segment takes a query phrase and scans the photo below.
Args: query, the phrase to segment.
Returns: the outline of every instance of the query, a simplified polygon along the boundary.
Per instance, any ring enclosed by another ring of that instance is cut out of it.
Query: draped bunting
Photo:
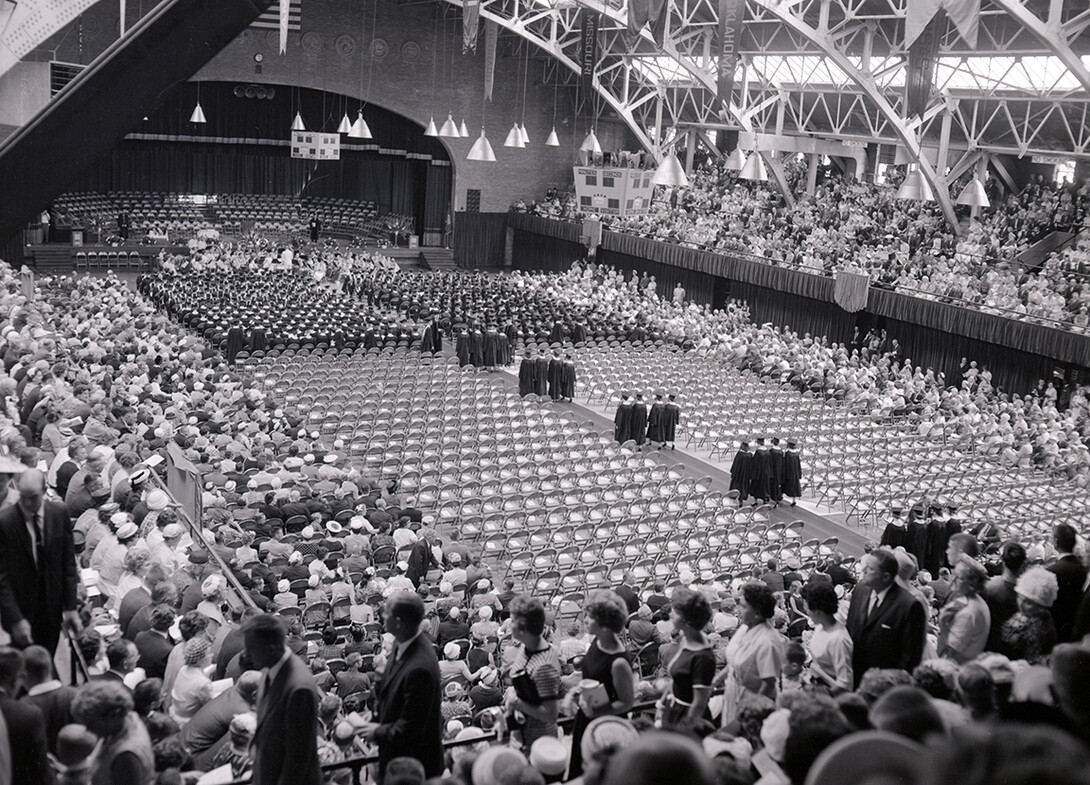
[[[465,0],[463,11],[463,53],[470,51],[476,52],[479,26],[479,20],[480,0]]]
[[[485,44],[484,96],[487,100],[492,101],[495,70],[498,34],[498,25],[486,19],[485,26],[486,39]]]
[[[960,35],[970,47],[975,49],[977,45],[980,13],[980,0],[907,0],[905,20],[905,46],[910,48],[940,9],[945,10],[946,14],[954,23]]]
[[[852,313],[865,309],[867,304],[870,279],[868,275],[849,271],[841,271],[836,274],[834,296],[835,302],[844,310]]]
[[[653,39],[661,46],[664,41],[665,29],[668,13],[666,0],[629,0],[628,5],[627,31],[629,40],[634,42],[638,37],[643,27],[649,25]]]
[[[941,34],[941,26],[938,20],[933,20],[924,27],[922,33],[908,49],[905,87],[906,117],[922,117],[927,107],[934,82],[934,77]]]

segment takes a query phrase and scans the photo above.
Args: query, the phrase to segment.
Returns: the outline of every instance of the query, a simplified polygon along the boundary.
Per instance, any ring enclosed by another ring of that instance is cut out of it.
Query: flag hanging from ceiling
[[[486,20],[485,25],[486,38],[485,45],[485,56],[484,95],[487,100],[492,100],[498,33],[498,26],[493,22]]]
[[[279,30],[282,11],[281,6],[281,0],[274,0],[270,6],[252,23],[251,27],[262,29]],[[301,0],[282,0],[287,11],[289,31],[299,32],[301,28]]]
[[[960,35],[970,47],[976,48],[977,44],[980,13],[980,0],[907,0],[905,23],[905,49],[909,48],[921,34],[928,23],[940,9],[945,10],[946,14],[955,25]]]
[[[655,41],[661,46],[664,40],[665,27],[668,11],[666,0],[628,0],[628,21],[627,28],[630,39],[636,39],[644,26],[648,25]]]
[[[598,54],[598,32],[600,17],[598,12],[583,8],[581,12],[581,42],[579,63],[584,96],[589,96],[593,93],[594,87],[593,80],[597,64]]]
[[[470,51],[476,52],[479,24],[480,0],[464,0],[463,15],[463,53]]]
[[[717,72],[717,96],[723,106],[729,106],[733,89],[734,75],[739,59],[739,51],[745,2],[741,0],[719,0],[719,42]]]

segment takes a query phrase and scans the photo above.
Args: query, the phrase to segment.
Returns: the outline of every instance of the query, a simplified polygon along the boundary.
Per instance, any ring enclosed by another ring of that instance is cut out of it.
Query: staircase
[[[432,271],[452,271],[457,269],[453,256],[453,250],[449,248],[428,247],[420,249],[420,262],[422,266]]]
[[[1053,231],[1020,253],[1016,258],[1026,269],[1032,271],[1040,268],[1048,257],[1053,253],[1061,249],[1075,238],[1076,233],[1065,231]]]

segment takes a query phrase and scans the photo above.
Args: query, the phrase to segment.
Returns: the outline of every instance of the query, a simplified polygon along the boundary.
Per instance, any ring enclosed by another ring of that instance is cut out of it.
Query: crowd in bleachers
[[[579,265],[563,276],[516,275],[501,283],[443,274],[426,286],[369,260],[345,267],[333,260],[278,274],[249,271],[254,248],[203,249],[198,263],[144,279],[138,294],[114,277],[43,280],[29,301],[10,270],[3,271],[3,466],[9,477],[40,469],[71,519],[81,572],[77,648],[93,679],[75,690],[53,679],[48,650],[0,648],[0,713],[6,724],[12,783],[47,783],[54,767],[64,782],[178,782],[217,767],[223,782],[249,773],[264,676],[252,665],[243,626],[266,610],[285,620],[288,650],[305,661],[319,696],[311,728],[319,761],[330,764],[375,752],[367,717],[384,672],[398,654],[384,602],[411,591],[424,601],[423,632],[439,653],[441,736],[460,745],[446,751],[447,781],[475,785],[566,780],[580,773],[589,783],[821,782],[851,762],[861,778],[897,774],[902,782],[989,782],[1083,781],[1088,771],[1090,648],[1079,642],[1090,623],[1086,546],[1069,527],[1057,527],[1046,547],[1006,546],[990,561],[973,535],[952,537],[936,576],[921,570],[908,551],[877,550],[860,560],[787,549],[789,562],[692,570],[684,566],[617,575],[607,589],[567,596],[519,578],[505,549],[489,550],[459,518],[445,519],[436,499],[417,499],[395,453],[365,461],[333,432],[311,430],[312,414],[237,361],[244,327],[246,352],[296,351],[320,373],[330,353],[426,361],[405,336],[367,346],[366,336],[323,334],[338,319],[310,311],[335,288],[370,301],[364,317],[417,329],[423,316],[499,324],[508,292],[522,342],[571,340],[579,329],[614,340],[660,339],[877,410],[924,406],[978,428],[985,412],[1008,416],[1011,437],[1060,427],[1066,441],[1086,425],[1085,400],[1061,414],[1054,399],[1003,400],[979,370],[952,391],[878,343],[854,350],[752,324],[738,304],[718,312],[658,297],[651,282]],[[191,462],[202,478],[201,515],[194,527],[152,475],[153,457]],[[299,315],[303,332],[253,333],[264,328],[271,302],[279,316]],[[386,766],[386,782],[424,782],[424,766],[404,761]],[[468,369],[431,376],[426,400],[436,404],[448,379],[467,379]],[[521,696],[527,672],[541,701],[528,709]],[[488,733],[510,736],[515,748],[489,745]],[[348,406],[333,415],[341,424],[363,414]],[[361,377],[340,380],[349,386],[389,381]],[[975,777],[959,775],[968,760],[980,762]],[[534,414],[545,440],[551,414]],[[376,416],[369,428],[395,428],[396,422]],[[1028,458],[1050,466],[1048,449]]]
[[[1074,244],[1051,255],[1040,270],[1023,269],[1017,255],[1054,229],[1078,231],[1084,222],[1089,192],[1086,187],[1054,186],[1035,180],[1018,193],[997,201],[969,223],[963,237],[956,237],[935,204],[897,199],[897,176],[883,186],[833,178],[820,183],[813,195],[797,193],[794,208],[787,208],[772,184],[741,180],[721,162],[709,164],[693,173],[688,187],[669,194],[662,192],[647,215],[602,218],[608,229],[702,249],[741,254],[772,264],[830,276],[840,269],[861,269],[870,274],[873,283],[928,298],[943,300],[1013,318],[1037,321],[1082,332],[1090,328],[1090,262],[1086,238],[1080,232]],[[516,203],[514,209],[561,220],[577,220],[583,218],[573,197],[555,196],[534,204]],[[801,163],[788,163],[789,180],[798,183],[805,177]]]

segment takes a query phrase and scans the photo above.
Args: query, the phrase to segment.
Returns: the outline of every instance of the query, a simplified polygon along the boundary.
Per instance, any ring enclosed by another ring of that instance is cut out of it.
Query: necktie
[[[42,529],[40,521],[40,512],[36,512],[32,519],[34,534],[33,552],[36,565],[39,561],[40,551],[42,544]]]
[[[872,592],[869,605],[867,616],[868,619],[873,615],[879,603],[879,596],[877,592]]]

